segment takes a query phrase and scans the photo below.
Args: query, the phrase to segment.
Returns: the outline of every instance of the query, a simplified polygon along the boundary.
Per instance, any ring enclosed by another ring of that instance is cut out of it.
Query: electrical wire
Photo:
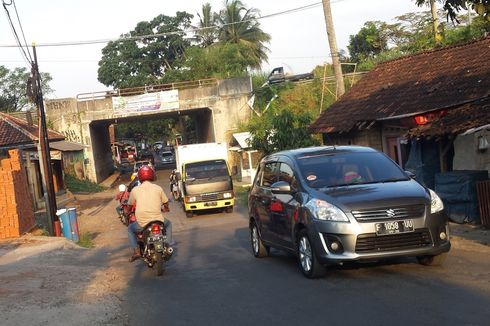
[[[26,38],[24,32],[20,19],[17,8],[16,7],[15,0],[11,0],[12,5],[13,4],[17,19],[24,41],[25,46],[28,54],[29,56],[30,62],[32,62],[34,61],[30,53]]]
[[[186,30],[169,32],[154,34],[117,38],[111,38],[94,40],[78,41],[65,42],[47,43],[41,43],[37,44],[37,47],[46,47],[71,46],[97,44],[112,42],[134,41],[173,35],[179,35],[189,33],[193,33],[213,29],[218,29],[227,26],[249,22],[254,22],[259,20],[266,19],[282,15],[294,13],[314,8],[322,5],[322,2],[316,2],[311,4],[266,15],[247,20],[245,20],[238,22],[227,23],[220,26],[212,26],[200,28],[195,28]],[[0,48],[18,47],[18,45],[0,45]],[[333,0],[332,3],[342,2],[346,0]]]
[[[12,5],[14,0],[11,0],[9,4],[4,0],[2,2],[2,3],[6,13],[8,21],[13,33],[17,43],[16,47],[18,47],[21,53],[22,57],[29,68],[33,67],[32,66],[32,61],[29,61],[30,57],[30,53],[28,57],[18,35],[10,15],[9,11],[7,7]]]

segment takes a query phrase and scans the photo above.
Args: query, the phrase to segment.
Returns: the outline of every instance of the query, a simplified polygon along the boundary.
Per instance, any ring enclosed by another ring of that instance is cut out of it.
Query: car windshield
[[[162,157],[172,157],[173,156],[172,152],[163,152],[162,155]]]
[[[342,186],[357,184],[363,184],[400,181],[409,179],[399,166],[381,153],[377,152],[347,152],[342,153],[337,153],[306,156],[298,158],[298,162],[301,174],[303,178],[310,187],[315,188],[320,188]]]
[[[219,177],[228,177],[228,169],[226,164],[224,160],[214,160],[212,161],[198,162],[194,163],[190,163],[186,165],[185,170],[187,178],[204,179]]]

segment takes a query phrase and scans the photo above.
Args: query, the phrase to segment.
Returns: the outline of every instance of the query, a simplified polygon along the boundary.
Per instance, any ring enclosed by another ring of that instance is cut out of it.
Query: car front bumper
[[[203,202],[185,203],[184,206],[185,210],[188,211],[204,210],[209,209],[223,208],[235,206],[234,205],[235,198],[229,198],[229,199],[215,200],[217,201],[207,202]]]
[[[421,218],[412,219],[414,230],[410,232],[385,235],[376,235],[376,222],[361,223],[353,220],[349,223],[336,223],[324,221],[314,221],[308,231],[309,235],[312,241],[317,257],[322,264],[338,264],[350,261],[369,261],[400,257],[412,257],[430,255],[437,255],[449,251],[451,246],[449,238],[449,229],[445,212],[440,212]]]

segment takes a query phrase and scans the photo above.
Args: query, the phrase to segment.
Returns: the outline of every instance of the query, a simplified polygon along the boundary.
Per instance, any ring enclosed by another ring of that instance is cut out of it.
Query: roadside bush
[[[100,192],[105,190],[105,188],[97,184],[87,180],[80,180],[73,176],[69,174],[65,174],[65,183],[67,188],[73,193],[93,193]]]

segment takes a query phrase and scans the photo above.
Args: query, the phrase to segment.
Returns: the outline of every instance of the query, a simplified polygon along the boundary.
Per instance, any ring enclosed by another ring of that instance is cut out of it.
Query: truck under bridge
[[[247,104],[252,88],[251,77],[241,77],[223,80],[212,79],[152,86],[130,89],[80,94],[75,98],[70,98],[51,100],[46,100],[46,113],[49,127],[64,134],[67,140],[86,145],[84,167],[86,178],[94,182],[101,182],[111,174],[114,169],[109,132],[109,126],[114,123],[127,122],[143,119],[177,118],[181,115],[188,115],[195,118],[197,139],[200,142],[224,142],[229,143],[240,122],[247,121],[251,115],[251,110]]]

